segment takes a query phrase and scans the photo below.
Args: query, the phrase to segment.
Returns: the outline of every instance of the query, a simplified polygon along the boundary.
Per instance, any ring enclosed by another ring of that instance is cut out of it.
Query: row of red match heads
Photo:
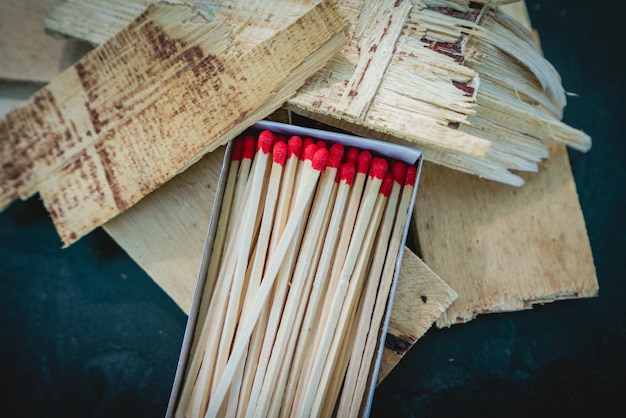
[[[334,143],[329,147],[325,141],[308,138],[303,139],[295,135],[288,138],[282,135],[276,135],[268,130],[264,130],[256,137],[250,134],[236,140],[233,145],[232,160],[253,159],[256,152],[261,152],[266,155],[271,152],[273,162],[284,166],[287,160],[294,157],[304,161],[310,160],[314,170],[323,171],[326,167],[337,170],[336,182],[344,181],[350,186],[356,173],[369,173],[370,177],[382,179],[380,193],[388,197],[394,182],[404,185],[414,186],[416,179],[417,171],[416,167],[397,160],[389,161],[385,158],[373,156],[371,152],[354,147],[345,148],[342,144]]]

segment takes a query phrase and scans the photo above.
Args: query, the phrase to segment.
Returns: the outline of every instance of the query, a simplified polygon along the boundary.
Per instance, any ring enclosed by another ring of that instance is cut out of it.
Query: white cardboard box
[[[220,212],[223,192],[225,187],[232,150],[232,141],[227,147],[219,178],[213,210],[209,223],[208,231],[191,308],[184,336],[177,368],[166,414],[166,418],[173,418],[182,388],[188,361],[204,292],[205,279]],[[329,131],[314,129],[268,121],[259,121],[250,128],[256,130],[269,130],[276,134],[282,134],[288,136],[297,135],[303,138],[308,137],[324,140],[330,143],[338,142],[347,147],[355,146],[361,149],[366,149],[382,156],[398,160],[417,167],[417,175],[408,213],[412,213],[419,182],[419,178],[423,159],[421,151],[414,148],[366,138]],[[384,336],[387,331],[396,284],[402,260],[403,249],[408,233],[411,216],[408,216],[399,253],[397,259],[395,271],[383,322],[379,335]],[[369,416],[384,345],[384,338],[379,338],[375,359],[370,376],[369,389],[366,393],[367,403],[363,415]]]

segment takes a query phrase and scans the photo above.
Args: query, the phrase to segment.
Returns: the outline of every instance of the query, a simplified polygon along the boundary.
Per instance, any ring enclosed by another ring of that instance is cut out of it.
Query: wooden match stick
[[[280,188],[283,171],[287,156],[287,146],[285,142],[278,141],[273,145],[272,154],[272,164],[266,194],[265,204],[262,213],[262,219],[256,243],[255,254],[250,269],[249,277],[242,314],[244,318],[249,311],[254,296],[258,290],[268,254],[268,249],[275,216],[276,202],[275,197],[279,195]],[[241,364],[232,388],[227,410],[227,416],[236,416],[240,397],[247,398],[246,394],[240,394],[242,384],[244,379],[243,375],[245,368],[255,367],[264,332],[258,327],[264,324],[261,320],[254,334],[246,358],[246,362]]]
[[[212,390],[220,379],[227,362],[241,309],[241,298],[244,287],[244,280],[248,266],[250,253],[252,247],[256,221],[265,181],[267,168],[270,160],[270,155],[274,141],[274,136],[270,131],[264,130],[259,134],[257,155],[254,161],[249,183],[250,195],[241,209],[242,217],[240,227],[238,231],[235,251],[237,255],[229,298],[219,302],[227,304],[226,314],[221,334],[213,373]]]
[[[201,324],[206,316],[206,311],[214,288],[219,266],[226,240],[228,227],[235,193],[235,187],[242,157],[244,138],[239,138],[233,142],[233,149],[221,204],[218,224],[212,246],[210,259],[208,264],[207,273],[199,310],[199,319],[202,318]],[[195,347],[191,347],[193,352]]]
[[[209,306],[203,309],[201,304],[201,312],[207,312],[201,316],[212,319],[208,322],[204,319],[201,331],[194,339],[195,348],[191,352],[192,358],[186,373],[187,377],[184,382],[177,410],[177,415],[189,415],[194,408],[197,415],[207,401],[202,399],[201,394],[208,379],[206,375],[212,373],[212,367],[203,360],[208,342],[213,341],[218,338],[215,334],[218,332],[223,322],[223,313],[218,311],[221,307],[213,301],[225,298],[230,289],[230,281],[213,279],[216,284],[216,289],[211,293]],[[236,178],[236,184],[233,190],[233,194],[230,213],[225,224],[227,231],[232,230],[238,225],[238,217],[232,208],[238,206],[243,198],[249,170],[256,151],[256,140],[254,136],[248,135],[242,140],[241,159]],[[230,253],[228,248],[232,246],[232,242],[228,243],[229,238],[227,233],[225,239],[228,251],[222,253],[222,260],[226,253]],[[219,271],[222,262],[214,263],[213,267]]]
[[[296,173],[300,155],[302,151],[302,139],[297,136],[291,136],[286,144],[286,158],[283,168],[283,173],[278,192],[274,195],[275,199],[275,211],[273,227],[270,237],[270,241],[266,259],[274,252],[278,239],[284,228],[288,217],[288,211],[291,201]],[[269,304],[266,304],[258,323],[252,338],[254,342],[253,353],[253,357],[247,362],[242,383],[243,387],[238,406],[238,415],[242,416],[247,409],[252,383],[256,369],[260,350],[264,336],[269,313]],[[282,143],[288,139],[284,136],[277,136]]]
[[[241,331],[232,347],[232,351],[215,392],[210,399],[207,412],[205,416],[210,417],[216,416],[222,405],[226,394],[230,386],[236,370],[244,355],[251,335],[256,325],[259,315],[263,308],[276,279],[281,266],[300,224],[302,223],[302,216],[310,206],[315,189],[322,170],[325,168],[328,151],[320,148],[315,154],[310,163],[305,165],[301,182],[302,186],[308,185],[310,187],[299,187],[294,208],[286,225],[275,252],[268,260],[267,267],[258,292],[252,305],[250,313],[240,323]]]
[[[331,229],[330,222],[335,209],[335,204],[341,179],[341,161],[346,150],[341,144],[335,143],[330,147],[328,164],[326,170],[336,172],[329,202],[326,206],[322,229],[315,247],[315,251],[311,265],[307,273],[305,291],[300,299],[292,332],[290,332],[284,364],[290,367],[281,367],[272,397],[268,416],[278,416],[282,407],[288,379],[294,365],[293,360],[300,336],[302,325],[311,301],[310,294],[315,286],[315,278],[319,270],[324,268],[320,265],[323,248],[329,245],[329,241],[332,241],[332,248],[334,248],[337,232]],[[354,175],[354,169],[352,167],[350,181]],[[328,237],[329,233],[335,237]]]
[[[298,334],[304,314],[306,313],[307,301],[311,288],[311,284],[316,270],[313,266],[318,266],[324,241],[318,240],[315,247],[311,270],[307,271],[306,284],[305,288],[306,292],[303,296],[297,309],[296,320],[294,323],[294,328],[289,335],[287,354],[285,360],[281,366],[276,385],[271,401],[268,416],[278,416],[280,411],[284,395],[284,388],[286,386],[294,353],[294,348],[297,346]],[[324,230],[326,233],[333,206],[329,205],[324,216]],[[337,189],[333,187],[331,199],[333,199]]]
[[[255,416],[266,416],[275,390],[279,372],[285,367],[289,366],[294,347],[288,347],[289,338],[292,332],[297,334],[302,318],[297,315],[299,306],[307,301],[312,279],[324,239],[330,212],[329,208],[335,186],[337,171],[344,153],[344,147],[339,144],[333,144],[330,149],[327,165],[320,179],[306,226],[306,230],[301,244],[292,278],[289,292],[278,326],[275,339],[271,347],[271,354],[255,411]],[[326,143],[318,140],[318,149],[326,149]]]
[[[242,151],[242,156],[233,194],[233,200],[229,217],[232,221],[228,223],[225,248],[229,248],[232,238],[236,236],[236,229],[239,224],[241,206],[244,199],[248,179],[257,149],[257,138],[252,135],[246,135],[243,140]]]
[[[346,210],[343,217],[343,221],[339,230],[341,231],[334,255],[333,260],[330,264],[332,268],[326,289],[326,294],[334,294],[348,249],[349,245],[364,189],[364,185],[372,158],[371,152],[364,150],[357,150],[356,173],[350,189],[350,193]],[[312,370],[315,357],[314,353],[317,349],[320,339],[320,335],[324,332],[322,324],[326,323],[329,312],[331,308],[329,299],[323,303],[320,315],[317,319],[317,326],[311,346],[306,347],[307,352],[304,358],[304,364],[300,373],[300,380],[295,387],[305,387],[308,383],[308,377]],[[301,403],[304,392],[299,389],[294,402],[298,407]],[[347,153],[347,159],[353,159],[355,155],[355,148],[350,148]],[[378,193],[377,189],[374,196]]]
[[[274,230],[270,242],[269,253],[273,254],[287,222],[289,214],[289,210],[292,206],[291,203],[298,165],[304,145],[302,139],[298,136],[291,136],[287,143],[287,158],[284,169],[283,180],[281,183],[281,189],[279,193],[274,225]]]
[[[361,296],[354,295],[345,331],[337,334],[343,337],[339,342],[340,346],[323,404],[320,414],[328,417],[335,409],[339,410],[339,404],[337,400],[340,392],[344,394],[352,390],[346,380],[347,371],[351,355],[360,331],[356,325],[361,313],[365,313],[363,303],[367,297],[366,293],[367,289],[374,288],[374,298],[379,280],[395,215],[398,195],[404,179],[405,165],[401,162],[399,167],[395,163],[392,167],[393,174],[387,173],[381,186],[379,199],[385,201],[382,218],[371,254],[367,257],[372,260],[367,272],[362,272],[363,276],[367,273],[367,278],[363,277],[364,282],[359,287],[358,291]],[[369,306],[367,311],[370,316],[364,315],[369,321],[373,306]],[[337,412],[337,416],[343,416],[342,412]],[[400,174],[397,168],[404,169]],[[353,276],[358,276],[355,269]],[[398,178],[398,182],[394,181]]]
[[[402,241],[405,231],[411,201],[417,176],[417,168],[413,166],[408,166],[393,228],[386,256],[379,288],[376,299],[362,359],[350,409],[350,416],[354,416],[359,413],[363,403],[363,398],[368,384],[379,336],[379,332],[387,306],[387,302],[392,285],[399,253],[402,249]],[[383,334],[380,338],[386,338]]]
[[[259,397],[277,329],[283,310],[284,305],[290,285],[290,280],[297,256],[305,226],[304,220],[298,227],[295,236],[294,245],[290,246],[281,266],[276,280],[274,293],[268,303],[270,311],[269,318],[265,327],[265,334],[250,392],[248,415],[254,411],[258,397]],[[303,178],[303,171],[318,149],[311,138],[302,142],[307,144],[303,150],[300,162],[296,167],[295,176],[290,194],[297,194],[300,187],[307,184],[300,184]],[[296,199],[285,200],[286,205],[280,209],[287,217],[291,216],[291,212],[297,201]],[[303,219],[308,218],[308,208],[303,215]],[[274,237],[280,239],[281,234],[278,230]]]
[[[307,416],[312,412],[317,391],[325,391],[319,385],[326,360],[337,324],[350,279],[354,271],[360,250],[364,240],[378,196],[381,184],[388,168],[388,162],[380,157],[372,160],[369,176],[358,211],[357,217],[350,241],[349,247],[344,260],[336,259],[335,262],[340,262],[342,267],[337,287],[328,296],[326,300],[330,302],[324,306],[330,306],[327,319],[321,329],[321,336],[317,350],[314,357],[311,373],[307,378],[308,383],[305,390],[302,405],[297,412]],[[348,233],[344,229],[341,233]]]
[[[272,151],[272,165],[266,193],[265,205],[262,214],[262,219],[256,243],[256,252],[251,269],[251,276],[246,293],[246,299],[244,305],[244,312],[247,312],[253,299],[253,295],[258,289],[268,254],[271,234],[274,226],[274,221],[277,201],[275,197],[279,196],[283,171],[287,157],[287,143],[278,141],[274,145]]]
[[[262,189],[259,189],[260,178],[265,179],[265,174],[268,163],[268,152],[274,139],[270,131],[263,131],[259,136],[259,141],[249,135],[244,139],[243,160],[235,192],[238,202],[238,207],[231,216],[228,247],[223,254],[218,275],[218,281],[222,287],[221,292],[216,294],[216,300],[211,301],[209,316],[211,325],[197,380],[198,384],[194,387],[188,409],[195,417],[205,410],[216,374],[221,365],[222,369],[226,360],[220,357],[220,345],[225,343],[225,333],[233,332],[233,317],[239,314],[240,297],[244,279],[248,277],[247,260],[240,262],[242,255],[241,250],[246,243],[232,238],[241,236],[241,231],[245,231],[244,235],[253,236],[260,222],[261,214],[257,207],[261,204]],[[232,302],[233,295],[237,298],[237,309]],[[248,253],[254,247],[253,242],[249,244]],[[256,212],[256,216],[246,216],[251,212]],[[248,158],[255,155],[259,158]],[[261,187],[265,187],[264,180]]]
[[[302,365],[306,355],[309,351],[311,335],[314,328],[314,323],[319,320],[319,308],[321,296],[326,289],[328,273],[334,256],[335,248],[341,229],[344,212],[356,170],[354,162],[346,162],[341,165],[339,172],[337,192],[323,248],[314,279],[313,288],[308,302],[308,306],[297,342],[296,350],[289,375],[282,406],[283,411],[290,413]]]
[[[355,227],[358,213],[361,206],[361,200],[364,193],[364,188],[372,160],[372,153],[366,150],[361,150],[358,155],[356,166],[357,168],[351,189],[347,208],[341,228],[342,233],[339,238],[335,255],[335,260],[332,264],[331,281],[329,284],[329,291],[333,292],[337,285],[343,265],[344,260],[348,251],[353,231]],[[377,187],[375,191],[371,191],[375,200],[380,184],[370,183],[372,187]],[[379,180],[382,182],[383,173]],[[323,323],[325,316],[322,316]],[[325,308],[323,313],[327,312]]]
[[[371,254],[381,224],[381,220],[393,183],[393,176],[387,172],[384,176],[373,210],[369,218],[353,271],[349,279],[347,292],[341,305],[341,309],[326,359],[313,405],[312,416],[320,416],[324,405],[335,405],[337,393],[332,393],[333,386],[338,392],[348,362],[341,361],[340,356],[343,349],[349,343],[350,327],[364,284],[370,266]],[[385,163],[385,171],[387,161],[382,159]],[[372,161],[373,166],[378,161]]]
[[[219,346],[222,329],[225,325],[228,314],[229,300],[233,286],[238,257],[241,253],[237,250],[238,242],[229,236],[226,250],[223,254],[217,279],[220,286],[220,291],[214,294],[209,307],[209,332],[205,339],[205,348],[202,354],[200,369],[189,401],[187,410],[190,415],[195,416],[202,414],[206,407],[214,378],[219,352]],[[238,177],[238,184],[235,189],[235,195],[238,200],[239,209],[231,215],[229,231],[229,235],[238,235],[242,228],[248,228],[249,222],[245,223],[241,220],[245,217],[245,209],[252,196],[252,204],[258,192],[252,191],[254,184],[248,180],[250,176],[247,171],[255,170],[255,166],[264,165],[257,154],[263,153],[252,153],[257,156],[249,159],[251,143],[255,145],[254,151],[259,147],[256,139],[248,135],[244,140],[243,158],[240,167],[241,176]]]
[[[243,143],[243,138],[237,138],[233,143],[233,149],[222,201],[220,214],[217,228],[211,252],[210,260],[208,264],[207,273],[197,318],[197,323],[194,334],[199,337],[194,338],[189,353],[196,353],[198,344],[202,339],[200,336],[204,329],[204,325],[208,307],[215,285],[217,273],[221,256],[226,238],[226,232],[232,205],[235,185],[242,155]],[[192,379],[186,379],[183,385],[179,405],[188,399]],[[199,360],[192,361],[187,370],[187,374],[191,376],[196,376],[199,368]],[[200,356],[192,356],[192,359],[200,358]]]
[[[371,322],[377,293],[381,282],[381,276],[389,244],[389,240],[393,229],[396,216],[396,212],[400,191],[405,180],[407,165],[397,160],[392,166],[393,184],[387,203],[373,253],[374,257],[369,272],[364,296],[360,305],[354,338],[349,355],[348,367],[343,384],[342,394],[336,414],[343,417],[354,416],[350,409],[353,399],[360,399],[363,395],[355,398],[356,383]]]

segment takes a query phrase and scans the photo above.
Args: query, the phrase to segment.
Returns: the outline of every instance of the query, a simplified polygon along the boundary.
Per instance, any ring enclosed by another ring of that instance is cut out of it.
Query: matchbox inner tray
[[[217,416],[368,416],[379,370],[393,297],[416,195],[423,155],[415,148],[339,133],[262,120],[227,145],[197,282],[166,417]],[[249,146],[250,135],[254,140],[255,155],[248,161]]]

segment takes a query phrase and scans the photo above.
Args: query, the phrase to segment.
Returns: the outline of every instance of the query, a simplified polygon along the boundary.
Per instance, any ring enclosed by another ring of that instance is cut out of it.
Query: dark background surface
[[[621,417],[626,403],[626,307],[625,300],[626,194],[624,178],[626,146],[622,125],[626,116],[623,57],[625,42],[622,6],[607,6],[607,2],[563,1],[527,1],[531,21],[539,33],[544,53],[561,74],[565,89],[577,95],[569,97],[564,121],[590,134],[594,142],[590,153],[569,152],[594,257],[601,294],[596,298],[555,302],[523,312],[483,315],[466,324],[428,331],[376,391],[372,416],[450,417],[455,416],[606,416],[614,408]],[[187,316],[171,300],[100,228],[67,249],[60,249],[60,241],[44,208],[36,197],[24,202],[16,202],[0,214],[0,385],[0,417],[163,417],[176,367]]]

